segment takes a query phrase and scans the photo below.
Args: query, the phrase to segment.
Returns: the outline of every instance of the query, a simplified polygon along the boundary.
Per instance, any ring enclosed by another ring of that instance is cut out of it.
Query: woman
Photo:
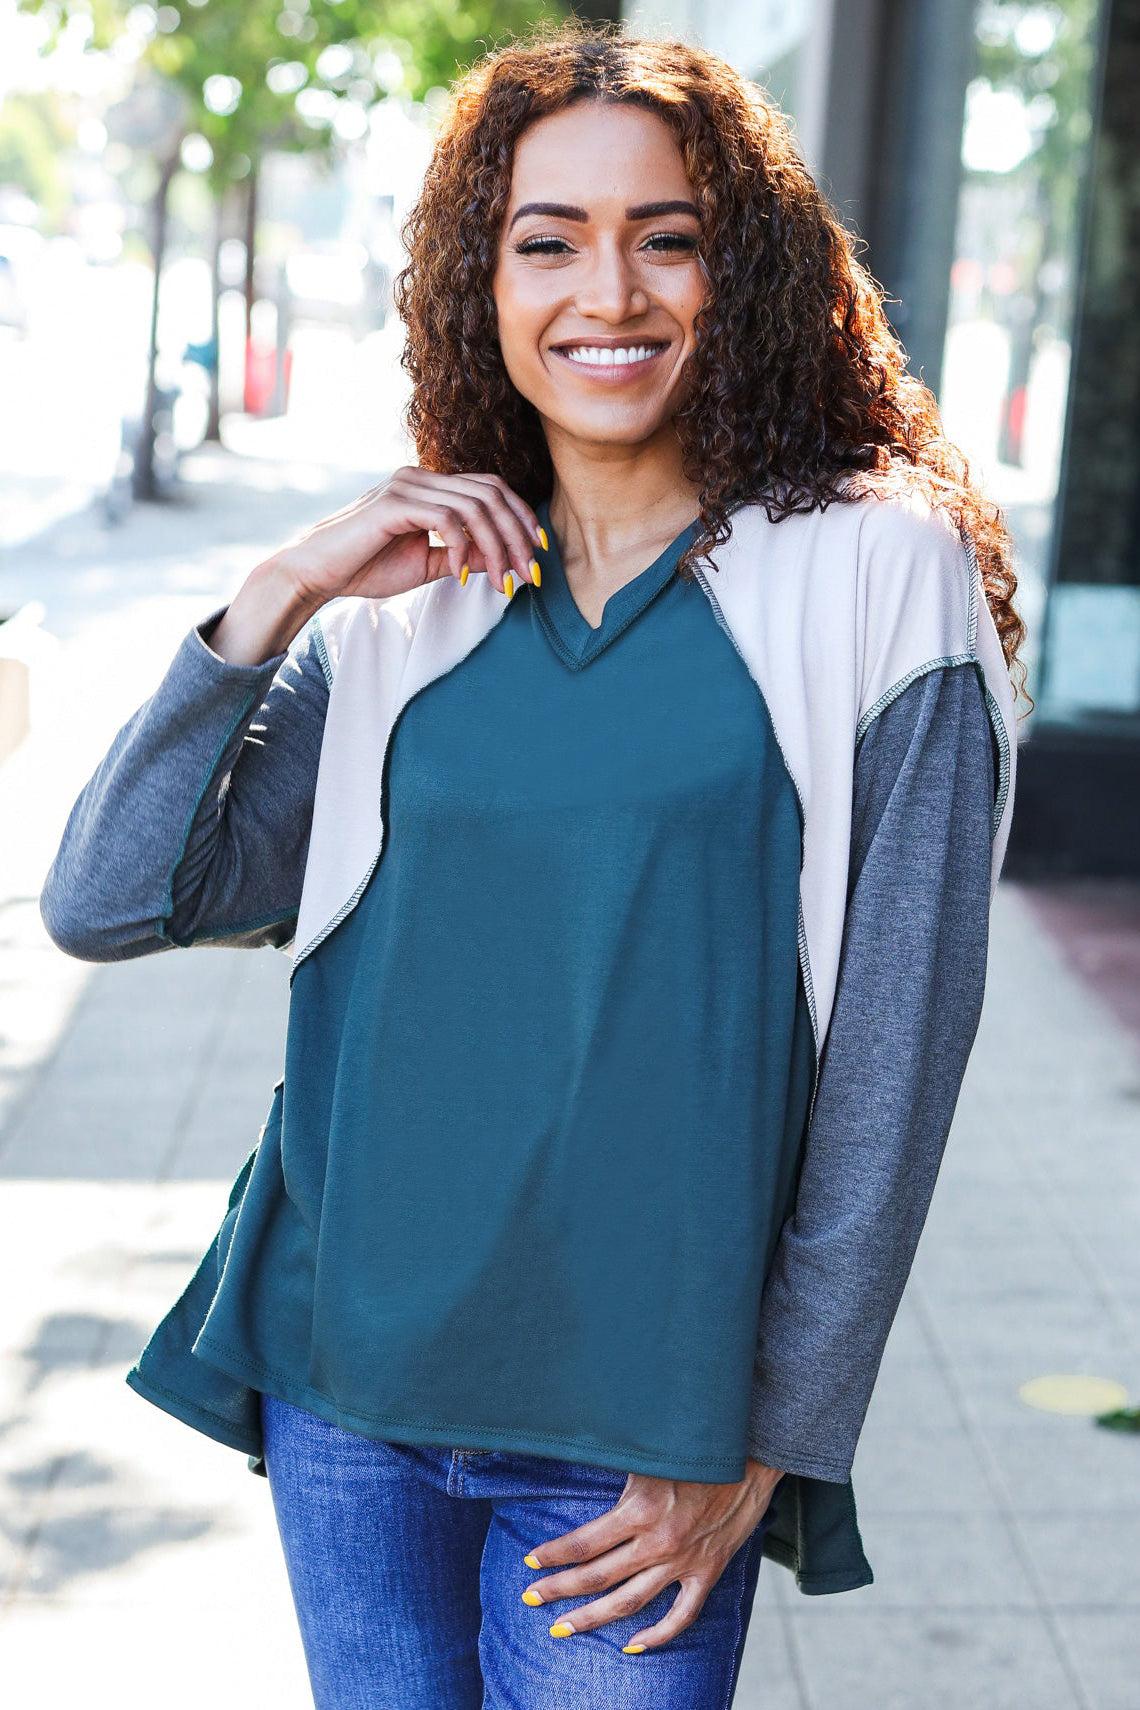
[[[1021,639],[1006,532],[943,437],[932,395],[908,376],[873,282],[803,166],[781,114],[711,54],[573,29],[492,55],[460,82],[408,231],[410,262],[399,284],[419,460],[256,566],[230,602],[191,630],[152,698],[126,724],[75,806],[42,898],[47,928],[73,954],[106,961],[188,944],[294,946],[284,1075],[213,1246],[127,1380],[161,1408],[249,1455],[271,1489],[318,1706],[435,1707],[731,1703],[762,1553],[793,1569],[804,1592],[868,1584],[849,1471],[884,1345],[923,1223],[982,1001],[989,901],[1008,831],[1014,750],[1011,666]]]

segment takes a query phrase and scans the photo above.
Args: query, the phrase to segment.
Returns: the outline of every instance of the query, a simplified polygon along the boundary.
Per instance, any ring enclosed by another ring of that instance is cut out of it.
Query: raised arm
[[[987,957],[994,772],[993,739],[980,683],[972,664],[937,669],[913,682],[869,727],[856,759],[850,880],[840,976],[793,1210],[783,1226],[763,1295],[754,1372],[748,1454],[787,1472],[843,1483],[848,1477],[888,1334],[913,1262],[980,1015]]]
[[[312,619],[292,645],[250,664],[216,654],[209,642],[230,609],[222,606],[188,632],[155,691],[120,730],[73,807],[41,894],[40,911],[51,938],[71,955],[90,961],[117,961],[189,944],[284,947],[292,940],[308,845],[318,761],[329,689]]]

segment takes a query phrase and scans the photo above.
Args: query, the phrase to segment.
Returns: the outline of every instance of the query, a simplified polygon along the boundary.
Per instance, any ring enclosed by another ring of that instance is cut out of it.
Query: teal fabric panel
[[[742,1478],[760,1291],[793,1183],[810,1088],[813,1050],[798,972],[799,809],[761,695],[697,584],[673,574],[690,531],[609,600],[597,629],[578,612],[552,544],[539,591],[527,586],[468,659],[416,695],[399,718],[386,769],[384,853],[353,912],[296,968],[291,990],[281,1141],[275,1160],[258,1161],[196,1353],[224,1370],[350,1427],[397,1440],[517,1449],[668,1476],[724,1481]]]

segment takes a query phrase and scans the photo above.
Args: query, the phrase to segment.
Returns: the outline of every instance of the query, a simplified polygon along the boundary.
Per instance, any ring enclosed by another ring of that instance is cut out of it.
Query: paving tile
[[[955,1423],[933,1424],[925,1429],[917,1428],[902,1414],[886,1420],[881,1413],[864,1425],[851,1473],[861,1515],[876,1519],[881,1515],[912,1512],[981,1512],[990,1506],[993,1497],[983,1469],[967,1435]]]
[[[792,1615],[789,1623],[809,1692],[810,1710],[973,1710],[1081,1710],[1043,1619],[1034,1613],[994,1614],[979,1611],[961,1612],[935,1607],[917,1612]],[[861,1593],[818,1601],[838,1602]]]
[[[202,1710],[203,1705],[249,1706],[251,1710],[313,1710],[303,1655],[291,1608],[259,1613],[253,1622],[241,1605],[200,1612],[193,1601],[149,1606],[144,1611],[129,1605],[75,1605],[62,1600],[22,1598],[0,1611],[0,1652],[3,1656],[5,1701],[13,1706],[60,1710],[77,1703],[90,1710]]]
[[[1091,1710],[1135,1710],[1140,1697],[1140,1624],[1134,1610],[1062,1612],[1057,1617],[1061,1632],[1072,1653],[1079,1675],[1089,1697]]]
[[[784,1622],[778,1615],[761,1613],[754,1609],[747,1636],[732,1710],[806,1710],[791,1668]]]
[[[252,1621],[264,1608],[287,1599],[287,1581],[267,1487],[259,1525],[251,1526],[245,1514],[239,1524],[224,1507],[188,1502],[172,1491],[163,1499],[131,1505],[113,1488],[61,1491],[51,1513],[43,1519],[27,1554],[21,1595],[61,1597],[74,1604],[127,1604],[140,1610],[171,1602],[207,1610],[220,1606],[245,1606]]]
[[[1134,1506],[1111,1512],[1021,1515],[1018,1522],[1050,1600],[1056,1606],[1140,1611],[1140,1465],[1138,1454],[1134,1479],[1121,1492],[1125,1500],[1131,1499]],[[1133,1614],[1136,1625],[1140,1628],[1140,1614]]]
[[[1044,1413],[1025,1407],[1026,1418],[1018,1425],[984,1425],[982,1438],[998,1465],[1004,1486],[1017,1511],[1024,1514],[1083,1514],[1093,1509],[1112,1514],[1128,1503],[1140,1509],[1140,1454],[1135,1437],[1101,1428],[1088,1418]]]
[[[1025,1378],[1051,1371],[1101,1373],[1127,1380],[1129,1373],[1117,1369],[1134,1363],[1128,1337],[1105,1314],[1101,1303],[1089,1289],[1078,1292],[1043,1292],[1034,1299],[1013,1296],[989,1310],[977,1311],[970,1302],[939,1297],[931,1306],[931,1316],[940,1341],[956,1367],[971,1368],[985,1365],[1013,1379],[1015,1387]]]
[[[810,1620],[826,1615],[831,1607],[843,1604],[845,1613],[858,1612],[861,1619],[886,1610],[1027,1610],[1035,1607],[1035,1596],[1001,1515],[991,1511],[981,1513],[891,1514],[870,1511],[864,1504],[859,1511],[861,1536],[875,1576],[874,1584],[850,1592],[824,1597],[801,1598],[790,1607],[799,1619]]]

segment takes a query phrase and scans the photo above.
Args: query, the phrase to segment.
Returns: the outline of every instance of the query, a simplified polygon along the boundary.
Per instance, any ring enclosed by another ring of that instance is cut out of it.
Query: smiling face
[[[494,285],[500,345],[511,382],[538,410],[549,439],[563,435],[585,444],[638,446],[665,432],[684,397],[684,366],[695,345],[694,321],[706,294],[705,274],[698,259],[699,219],[680,150],[666,122],[644,108],[585,100],[532,124],[517,145]]]

